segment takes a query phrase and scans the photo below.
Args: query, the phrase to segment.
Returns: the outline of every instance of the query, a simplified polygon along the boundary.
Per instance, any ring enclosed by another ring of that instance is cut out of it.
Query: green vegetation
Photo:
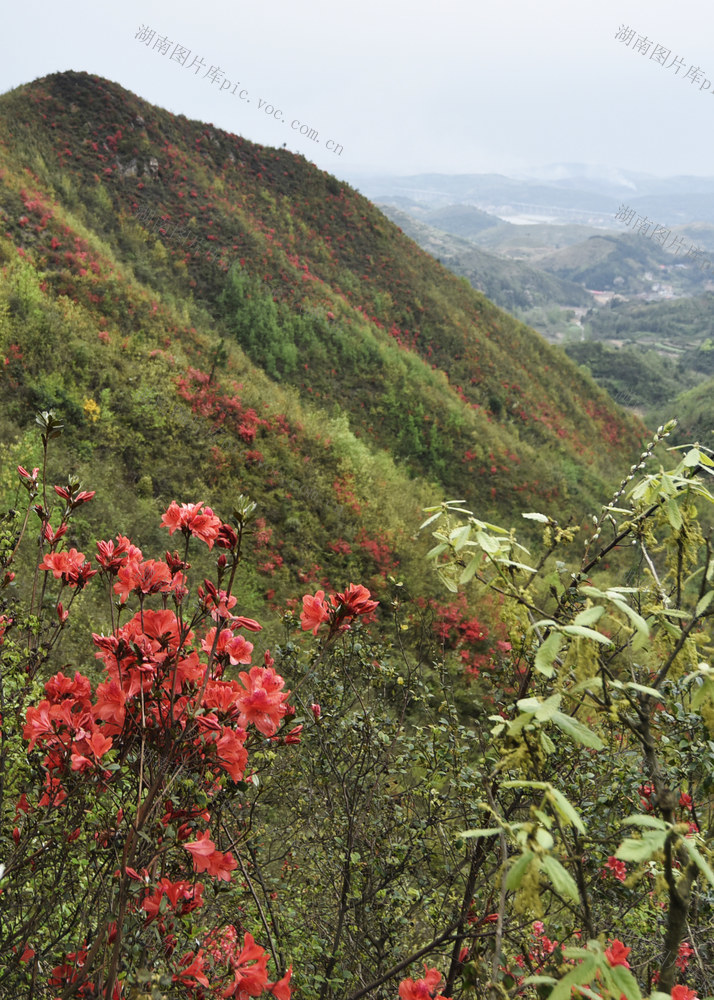
[[[151,1000],[247,994],[325,1000],[410,1000],[438,990],[453,998],[523,993],[566,998],[572,982],[615,1000],[671,983],[688,933],[702,955],[691,981],[711,992],[709,673],[711,554],[694,507],[710,505],[708,452],[690,452],[673,471],[671,455],[649,448],[607,506],[613,469],[628,469],[641,449],[644,430],[564,354],[432,260],[355,191],[285,150],[272,150],[159,110],[98,77],[66,72],[0,97],[0,436],[0,684],[4,724],[0,748],[1,992],[19,996]],[[422,511],[445,495],[463,499],[429,509],[437,573],[426,574]],[[166,217],[166,232],[147,233],[135,215],[140,201]],[[632,973],[607,957],[618,934],[632,950]],[[175,222],[200,234],[189,248],[172,237]],[[642,842],[622,825],[634,813],[644,817]]]
[[[584,533],[540,511],[522,515],[542,536],[528,551],[515,529],[485,522],[453,500],[427,508],[424,523],[436,542],[427,557],[455,604],[431,608],[394,578],[380,606],[360,584],[336,593],[309,590],[283,614],[279,639],[268,648],[259,622],[243,614],[245,559],[265,534],[254,503],[242,495],[225,521],[211,509],[172,503],[160,519],[181,551],[153,560],[141,537],[99,540],[89,560],[68,543],[90,519],[97,496],[71,477],[52,491],[46,475],[64,432],[53,413],[43,412],[37,469],[19,468],[19,503],[0,519],[0,655],[3,707],[0,773],[0,885],[2,897],[0,988],[7,995],[115,1000],[190,1000],[236,996],[311,1000],[418,999],[466,1000],[493,992],[555,1000],[579,993],[607,1000],[688,1000],[711,993],[714,931],[712,820],[714,677],[711,667],[712,555],[694,506],[711,507],[714,461],[706,449],[686,449],[675,467],[658,446],[673,430],[668,424],[658,434]],[[86,591],[113,597],[107,626],[90,645],[101,662],[84,673],[65,657],[70,620],[81,616]],[[481,654],[490,627],[457,614],[464,586],[477,589],[499,639]]]

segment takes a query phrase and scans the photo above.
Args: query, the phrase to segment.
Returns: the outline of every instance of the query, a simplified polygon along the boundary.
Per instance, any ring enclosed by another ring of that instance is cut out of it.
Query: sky
[[[113,80],[151,103],[268,145],[289,147],[345,181],[364,174],[473,173],[533,174],[553,163],[579,163],[656,175],[714,175],[714,6],[691,0],[602,0],[589,4],[567,0],[438,0],[362,0],[348,5],[337,0],[191,0],[129,0],[109,5],[97,0],[36,0],[5,5],[0,38],[0,93],[53,72],[78,69]],[[656,43],[671,52],[663,66],[651,57]],[[621,26],[635,30],[629,43],[615,38]],[[190,51],[183,66],[177,61],[177,45]],[[644,54],[634,48],[640,36],[651,46]],[[163,55],[159,38],[169,47]]]

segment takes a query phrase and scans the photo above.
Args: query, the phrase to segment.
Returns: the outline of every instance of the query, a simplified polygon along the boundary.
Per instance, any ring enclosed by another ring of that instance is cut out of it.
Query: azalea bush
[[[260,623],[235,613],[237,598],[233,592],[245,531],[255,505],[240,497],[231,518],[224,521],[201,503],[169,504],[162,525],[181,541],[181,551],[167,552],[165,560],[148,558],[127,536],[96,543],[95,565],[80,551],[62,546],[76,513],[95,496],[74,480],[50,489],[40,468],[18,470],[28,501],[26,513],[5,524],[2,547],[5,595],[0,630],[2,662],[2,749],[0,777],[2,902],[0,986],[4,995],[120,998],[128,996],[290,996],[291,970],[281,964],[269,929],[249,908],[234,876],[242,870],[241,825],[226,821],[224,802],[246,803],[259,777],[248,761],[253,747],[269,739],[282,746],[300,742],[284,682],[267,650],[260,665],[251,666],[253,645],[246,636],[261,631]],[[63,669],[42,683],[43,668],[59,643],[76,599],[98,575],[111,597],[111,631],[92,636],[104,677],[96,685],[80,670]],[[197,543],[219,551],[214,577],[193,588],[189,576],[191,550]],[[37,538],[37,567],[29,590],[14,586],[12,563],[23,541],[31,544]],[[49,441],[62,430],[52,413],[40,415],[45,460]]]
[[[149,558],[125,535],[98,542],[91,558],[66,543],[77,517],[96,496],[70,475],[65,485],[47,484],[47,449],[63,428],[50,410],[38,415],[43,447],[43,466],[16,470],[27,505],[5,516],[0,544],[3,595],[0,622],[0,691],[2,695],[0,887],[0,987],[19,996],[128,998],[291,996],[292,955],[307,956],[293,942],[302,925],[288,926],[270,881],[272,868],[259,857],[262,839],[276,835],[300,841],[280,824],[293,793],[284,760],[302,752],[303,727],[269,650],[252,666],[260,623],[237,612],[238,572],[256,504],[241,496],[230,518],[223,521],[204,503],[170,503],[160,521],[181,551],[167,551],[164,559]],[[342,592],[306,594],[293,626],[308,639],[320,634],[317,648],[304,648],[308,671],[298,686],[347,641],[354,642],[379,606],[364,586],[350,583]],[[91,637],[100,668],[51,670],[84,589],[103,585],[109,600],[110,628]],[[306,997],[329,982],[314,951],[298,974]],[[198,545],[216,554],[213,576],[193,587],[189,570]],[[26,581],[14,574],[24,548],[35,549],[35,570]],[[328,769],[335,763],[321,737],[312,744]],[[314,702],[305,713],[318,736],[322,709]],[[342,981],[337,944],[325,965]],[[274,793],[258,805],[272,774],[278,778]],[[407,997],[420,986],[407,978],[400,988]],[[329,668],[319,687],[329,699]],[[327,713],[339,719],[341,707],[334,700]]]

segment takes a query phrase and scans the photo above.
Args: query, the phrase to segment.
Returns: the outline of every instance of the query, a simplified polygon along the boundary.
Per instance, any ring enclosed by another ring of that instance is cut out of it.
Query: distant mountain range
[[[449,175],[432,173],[409,176],[394,176],[374,174],[350,174],[350,181],[363,193],[372,199],[383,202],[398,196],[435,210],[459,202],[507,220],[543,219],[551,222],[578,223],[596,227],[613,228],[614,217],[619,205],[624,202],[662,225],[672,225],[696,222],[714,223],[714,178],[683,176],[663,179],[630,172],[562,165],[557,165],[544,171],[545,177],[508,177],[498,174],[481,174]]]

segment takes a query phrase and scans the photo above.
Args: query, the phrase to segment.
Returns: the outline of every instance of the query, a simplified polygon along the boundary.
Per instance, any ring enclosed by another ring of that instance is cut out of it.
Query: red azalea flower
[[[322,623],[329,620],[329,616],[330,605],[325,599],[325,594],[323,590],[318,590],[314,596],[308,595],[304,595],[302,599],[303,603],[303,610],[301,613],[301,626],[304,631],[312,631],[315,636],[319,627]]]
[[[671,991],[671,996],[672,1000],[698,1000],[697,995],[695,990],[690,989],[683,985],[676,985]]]
[[[606,865],[602,873],[605,877],[610,871],[618,881],[624,882],[626,878],[626,864],[612,856],[609,857]]]
[[[141,551],[131,544],[130,540],[118,533],[116,546],[113,541],[97,541],[97,563],[107,572],[115,574],[129,556],[130,549],[134,550],[139,561],[142,556]]]
[[[230,881],[232,871],[238,866],[231,852],[224,853],[215,849],[215,844],[209,839],[209,833],[207,829],[200,838],[193,842],[188,842],[183,845],[193,856],[194,864],[194,869],[197,873],[204,871],[220,880]]]
[[[290,966],[286,973],[279,981],[266,983],[266,988],[276,1000],[290,1000],[291,996],[291,990],[289,984],[292,973],[292,966]]]
[[[77,586],[81,589],[91,576],[96,575],[97,570],[91,570],[91,564],[85,560],[84,554],[71,547],[70,552],[48,553],[38,567],[46,571],[51,571],[56,579],[61,578],[63,582],[71,586]]]
[[[689,959],[695,952],[691,945],[686,941],[682,941],[678,950],[678,956],[676,962],[677,967],[682,971],[685,971],[687,967]]]
[[[273,736],[277,730],[280,721],[287,712],[287,706],[283,704],[289,696],[290,691],[281,691],[285,683],[284,679],[271,668],[256,667],[251,668],[249,673],[242,671],[239,675],[245,690],[240,691],[236,700],[240,711],[238,724],[244,728],[252,722],[260,732],[269,737]]]
[[[362,585],[357,585],[350,583],[347,589],[342,593],[335,594],[335,601],[340,603],[347,614],[352,616],[365,615],[375,610],[378,606],[378,602],[371,599],[370,591]]]
[[[430,969],[424,964],[425,977],[415,982],[411,978],[403,980],[399,987],[399,994],[400,1000],[450,1000],[437,992],[443,976],[434,968]]]
[[[168,528],[170,535],[180,529],[186,536],[192,535],[203,541],[212,549],[223,523],[214,515],[211,508],[205,507],[202,511],[203,501],[196,504],[182,504],[180,508],[174,500],[162,517],[162,525]]]
[[[630,967],[627,957],[631,951],[631,948],[627,947],[617,939],[615,939],[611,942],[610,947],[605,950],[605,956],[608,962],[611,967],[622,966],[629,969]]]

